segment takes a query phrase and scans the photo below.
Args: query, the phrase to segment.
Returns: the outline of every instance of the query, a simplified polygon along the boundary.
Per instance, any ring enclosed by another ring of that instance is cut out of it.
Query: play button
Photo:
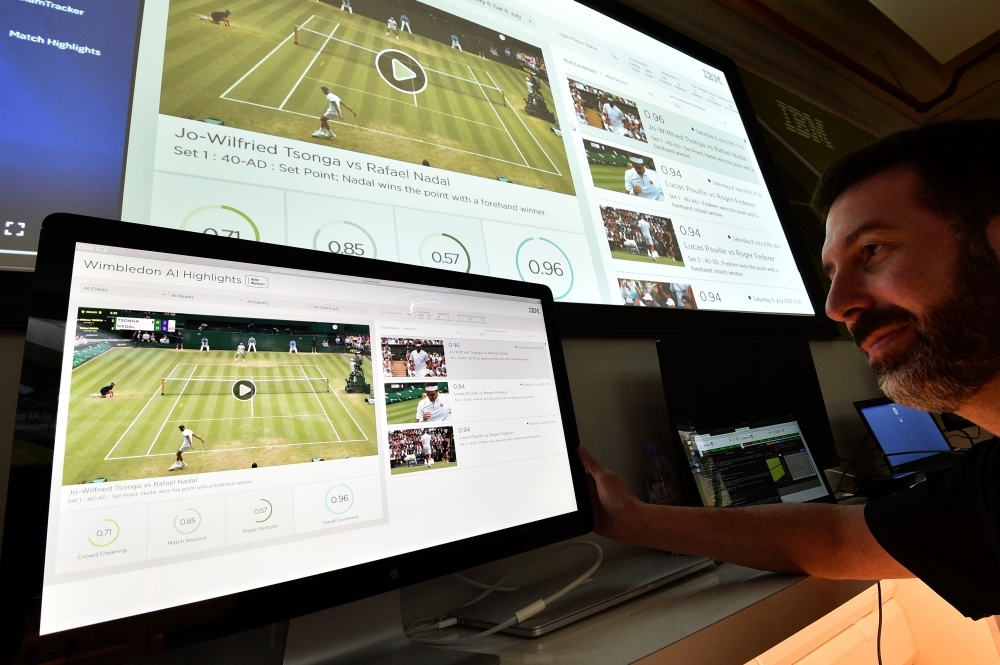
[[[393,59],[392,63],[394,79],[398,81],[407,81],[416,78],[418,74],[397,59]]]
[[[233,396],[240,401],[246,401],[252,399],[255,395],[257,390],[255,384],[249,380],[239,380],[234,383],[232,387]]]
[[[422,92],[427,87],[427,76],[421,64],[407,53],[392,48],[381,52],[376,55],[376,68],[384,81],[395,89],[408,94],[416,94]]]

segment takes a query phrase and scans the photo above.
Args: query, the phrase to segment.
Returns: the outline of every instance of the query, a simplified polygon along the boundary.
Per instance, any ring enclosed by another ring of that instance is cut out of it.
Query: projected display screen
[[[1,83],[14,92],[2,109],[18,119],[0,132],[7,153],[2,173],[25,185],[4,198],[0,250],[7,267],[30,269],[38,226],[44,214],[60,209],[161,226],[547,284],[558,302],[810,315],[814,313],[724,73],[574,2],[363,0],[285,0],[207,13],[191,2],[80,2],[65,10],[24,0],[4,4]],[[74,131],[60,130],[69,97]],[[67,71],[79,71],[67,94],[61,85]],[[75,124],[82,106],[86,132]]]
[[[199,601],[349,567],[574,512],[577,507],[545,324],[538,300],[90,245],[77,245],[63,347],[42,598],[41,633],[49,633]]]

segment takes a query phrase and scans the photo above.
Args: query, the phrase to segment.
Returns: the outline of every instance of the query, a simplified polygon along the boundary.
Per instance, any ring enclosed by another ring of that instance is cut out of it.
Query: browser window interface
[[[543,317],[535,300],[106,247],[80,244],[75,256],[61,378],[40,629],[48,633],[221,596],[355,565],[571,512],[577,509]]]
[[[716,429],[683,428],[678,431],[704,506],[734,506],[770,503],[801,503],[829,495],[796,421]]]
[[[50,120],[64,105],[58,63],[41,65],[40,54],[88,70],[93,90],[73,98],[100,98],[106,89],[127,100],[94,120],[94,131],[60,137],[60,149],[89,164],[98,157],[86,137],[104,135],[101,148],[122,220],[547,284],[557,301],[807,315],[814,314],[724,72],[569,0],[543,2],[463,0],[284,1],[204,13],[181,1],[145,1],[135,50],[135,1],[130,23],[106,20],[97,0],[80,0],[78,14],[56,11],[43,3],[8,3],[1,12],[7,48],[24,73],[6,88],[25,99],[10,108],[20,118],[9,150],[40,159],[22,137],[50,134]],[[28,186],[4,203],[9,226],[0,237],[0,254],[10,267],[29,267],[46,201],[82,178],[59,169],[49,187],[37,167]],[[108,215],[107,206],[61,201],[59,210]],[[112,61],[134,70],[134,81],[106,64]],[[88,52],[62,49],[50,41],[87,46]]]

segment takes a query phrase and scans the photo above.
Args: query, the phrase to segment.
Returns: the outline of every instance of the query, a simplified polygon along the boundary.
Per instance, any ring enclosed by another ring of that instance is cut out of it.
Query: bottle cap
[[[647,444],[645,447],[646,453],[648,455],[656,455],[662,453],[662,447],[660,443],[656,441],[656,443]]]

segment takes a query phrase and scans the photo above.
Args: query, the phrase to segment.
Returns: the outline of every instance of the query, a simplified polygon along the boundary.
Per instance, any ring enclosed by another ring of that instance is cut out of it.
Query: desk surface
[[[665,663],[676,665],[708,663],[742,665],[831,611],[870,586],[872,582],[850,581],[838,582],[808,577],[767,573],[729,564],[722,564],[556,631],[538,638],[522,638],[504,635],[484,639],[474,650],[499,655],[502,663],[561,663],[613,665],[640,662],[646,665]],[[457,627],[450,633],[456,637],[472,632]]]
[[[873,582],[853,581],[837,582],[808,577],[767,573],[724,563],[539,638],[526,638],[504,635],[488,637],[469,650],[497,654],[505,664],[568,663],[575,665],[624,665],[630,663],[645,665],[742,665],[828,613],[871,586]],[[279,665],[286,622],[157,655],[141,661],[141,665]],[[458,627],[442,632],[442,637],[466,635],[476,631]]]

